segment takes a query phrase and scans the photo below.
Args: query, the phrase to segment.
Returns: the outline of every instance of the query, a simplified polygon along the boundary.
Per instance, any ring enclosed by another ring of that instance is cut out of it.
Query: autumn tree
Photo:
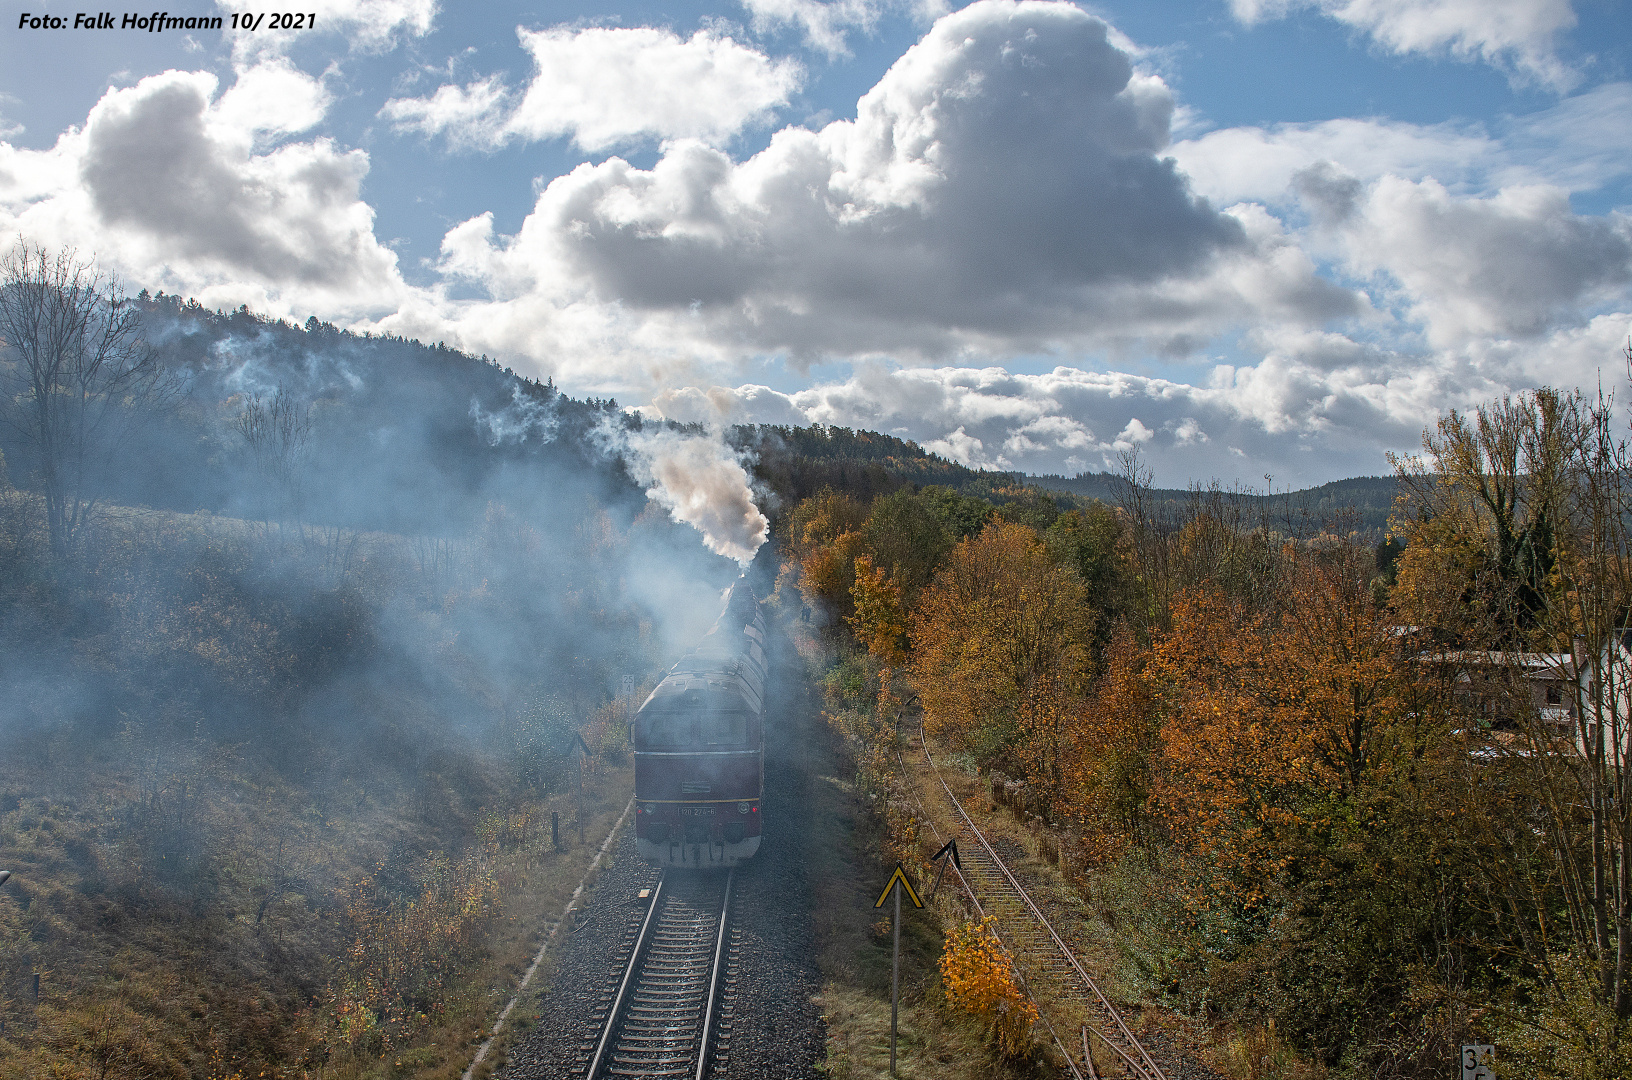
[[[1289,848],[1278,841],[1290,830],[1302,829],[1335,802],[1353,801],[1384,772],[1409,768],[1434,742],[1440,698],[1415,677],[1415,663],[1390,626],[1388,615],[1370,602],[1368,553],[1347,547],[1322,558],[1307,554],[1288,556],[1287,586],[1275,607],[1260,613],[1211,589],[1186,593],[1175,608],[1173,629],[1158,642],[1151,668],[1166,716],[1158,800],[1173,832],[1215,865],[1236,868],[1249,895],[1284,866]]]
[[[1086,588],[1088,601],[1095,613],[1095,642],[1101,647],[1109,641],[1112,630],[1112,616],[1122,605],[1122,557],[1120,551],[1123,535],[1122,522],[1112,508],[1096,501],[1086,508],[1069,510],[1060,514],[1041,534],[1046,548],[1057,562],[1075,572]]]
[[[1156,682],[1145,674],[1152,652],[1124,625],[1106,647],[1102,674],[1097,678],[1070,729],[1070,746],[1064,757],[1062,800],[1082,831],[1087,857],[1094,863],[1110,862],[1133,846],[1150,842],[1149,799],[1152,758],[1159,749],[1159,713],[1155,704]]]
[[[1167,628],[1179,594],[1204,585],[1222,591],[1258,608],[1267,604],[1276,587],[1278,542],[1262,509],[1255,510],[1244,489],[1227,490],[1216,484],[1193,487],[1182,501],[1158,499],[1152,488],[1153,476],[1132,451],[1124,457],[1118,483],[1126,598],[1121,607],[1145,640]]]
[[[881,568],[874,568],[871,555],[860,555],[854,559],[854,583],[851,589],[854,611],[847,619],[859,642],[884,664],[892,668],[900,666],[907,660],[908,621],[901,590]]]
[[[999,521],[955,547],[911,615],[912,679],[923,703],[927,728],[990,760],[1017,750],[1030,761],[1026,777],[1053,792],[1060,783],[1059,724],[1069,711],[1056,707],[1059,696],[1080,694],[1088,671],[1091,618],[1082,583],[1052,561],[1031,528]]]
[[[1408,499],[1408,518],[1399,524],[1407,536],[1419,539],[1403,556],[1395,601],[1407,614],[1440,620],[1431,624],[1453,638],[1482,644],[1505,643],[1516,646],[1538,629],[1557,553],[1557,529],[1570,523],[1560,520],[1571,479],[1581,466],[1588,431],[1580,396],[1544,388],[1516,399],[1506,397],[1467,416],[1453,409],[1423,436],[1424,455],[1393,459]]]
[[[903,604],[909,608],[914,605],[923,587],[928,584],[957,537],[933,508],[942,505],[929,495],[904,489],[875,498],[862,530],[865,546],[875,567],[887,574],[890,581],[901,590]]]
[[[866,516],[864,508],[848,495],[825,488],[798,505],[790,517],[791,548],[799,566],[799,587],[807,602],[823,605],[843,618],[854,613],[851,591],[854,581],[854,559],[865,549],[861,528]]]
[[[1031,1049],[1031,1027],[1039,1018],[1037,1008],[1021,987],[1012,963],[992,927],[986,922],[965,922],[948,933],[939,965],[947,1000],[954,1008],[971,1013],[985,1023],[1000,1052],[1006,1057],[1021,1058],[1028,1056]]]
[[[99,502],[117,451],[145,411],[168,402],[176,388],[141,335],[139,311],[121,297],[119,280],[68,250],[53,252],[20,239],[0,260],[0,421],[12,427],[31,449],[45,500],[50,545],[59,557],[65,556]]]
[[[1334,1058],[1357,1039],[1379,1031],[1453,944],[1447,930],[1459,917],[1448,895],[1442,793],[1447,741],[1443,691],[1371,600],[1372,554],[1356,545],[1329,550],[1285,550],[1279,591],[1265,608],[1205,587],[1183,593],[1147,667],[1161,717],[1159,748],[1150,769],[1150,811],[1164,828],[1192,924],[1185,946],[1192,982],[1274,987],[1285,1029]]]

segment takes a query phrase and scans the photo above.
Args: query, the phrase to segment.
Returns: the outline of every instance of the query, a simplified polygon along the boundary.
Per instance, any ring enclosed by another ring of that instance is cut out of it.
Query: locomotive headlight
[[[751,805],[747,802],[738,802],[738,811],[742,814],[747,814]]]

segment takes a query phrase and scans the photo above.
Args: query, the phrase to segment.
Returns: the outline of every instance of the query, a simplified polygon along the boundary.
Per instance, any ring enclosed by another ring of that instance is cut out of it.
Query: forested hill
[[[917,443],[881,433],[824,425],[801,427],[770,425],[744,425],[733,428],[727,437],[734,446],[751,453],[756,480],[783,498],[796,503],[827,487],[866,501],[906,485],[938,485],[961,491],[969,487],[1013,480],[1011,474],[979,472],[923,450]]]
[[[592,432],[640,424],[610,400],[577,400],[483,358],[398,337],[358,335],[310,318],[303,328],[242,310],[224,314],[163,293],[140,299],[145,337],[184,385],[180,407],[137,429],[108,493],[117,502],[184,511],[202,509],[257,518],[281,509],[249,503],[269,497],[269,485],[248,474],[282,473],[300,518],[339,525],[413,532],[439,532],[450,522],[467,521],[495,496],[515,509],[531,495],[555,500],[579,487],[598,502],[625,503],[637,513],[645,498]],[[257,442],[242,430],[246,406],[261,404],[263,427]],[[17,465],[26,464],[26,447],[4,446]]]

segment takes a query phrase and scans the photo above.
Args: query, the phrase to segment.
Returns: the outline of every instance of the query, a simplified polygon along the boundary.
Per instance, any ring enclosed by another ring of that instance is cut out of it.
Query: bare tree
[[[1452,412],[1424,440],[1426,456],[1397,462],[1415,515],[1406,525],[1416,543],[1417,594],[1448,593],[1464,619],[1448,627],[1462,642],[1505,658],[1507,704],[1519,738],[1493,745],[1508,767],[1475,777],[1492,803],[1515,798],[1522,828],[1489,830],[1493,852],[1485,869],[1499,906],[1509,913],[1530,962],[1555,1000],[1536,1025],[1539,1055],[1554,1058],[1557,1073],[1583,1077],[1625,1075],[1632,1005],[1632,668],[1627,622],[1632,606],[1632,449],[1620,434],[1610,400],[1544,388],[1462,415]],[[1537,706],[1527,674],[1539,663],[1551,669],[1568,709]],[[1427,613],[1432,624],[1435,604],[1423,603],[1401,614]],[[1529,781],[1518,792],[1503,787],[1518,776]],[[1411,587],[1397,593],[1410,603]]]
[[[20,239],[0,260],[0,420],[15,429],[32,449],[46,503],[49,540],[55,554],[66,557],[75,538],[95,510],[118,448],[142,414],[173,396],[174,385],[141,335],[139,312],[120,297],[120,281],[69,249],[53,252]]]
[[[252,394],[230,424],[243,439],[263,487],[271,496],[268,519],[299,521],[305,461],[312,428],[309,406],[297,401],[280,386],[269,401]]]

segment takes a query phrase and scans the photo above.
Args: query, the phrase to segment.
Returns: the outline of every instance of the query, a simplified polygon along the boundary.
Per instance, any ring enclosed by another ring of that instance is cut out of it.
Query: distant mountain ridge
[[[1112,473],[1080,473],[1073,477],[971,469],[928,451],[913,441],[872,431],[819,424],[810,426],[740,425],[727,434],[732,445],[752,455],[752,469],[758,481],[784,499],[797,502],[828,486],[864,501],[906,485],[939,485],[1000,504],[1033,497],[1035,492],[1048,493],[1064,504],[1093,500],[1118,504],[1124,496],[1125,480]],[[1396,477],[1365,476],[1334,481],[1306,489],[1266,493],[1247,490],[1224,490],[1219,493],[1242,502],[1251,512],[1305,527],[1341,527],[1379,533],[1386,529],[1400,487]],[[1156,504],[1177,507],[1209,493],[1208,489],[1150,488],[1144,494]]]
[[[1400,491],[1399,479],[1393,476],[1363,476],[1333,481],[1310,488],[1265,493],[1248,490],[1227,492],[1258,511],[1285,511],[1319,520],[1349,514],[1354,516],[1353,527],[1369,530],[1385,530]],[[1058,475],[1027,475],[1021,480],[1025,484],[1107,502],[1118,502],[1126,482],[1114,473],[1079,473],[1073,477]],[[1190,489],[1152,488],[1146,494],[1158,502],[1185,502],[1197,493]]]

